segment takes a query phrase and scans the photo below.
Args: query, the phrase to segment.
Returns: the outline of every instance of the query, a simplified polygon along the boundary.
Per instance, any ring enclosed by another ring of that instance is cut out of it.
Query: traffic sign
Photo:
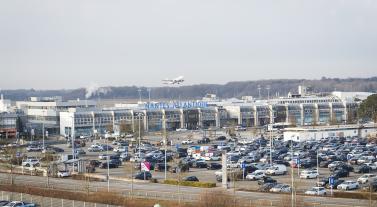
[[[150,171],[151,165],[149,162],[142,162],[141,165],[141,170],[144,171]]]
[[[333,186],[334,184],[334,177],[329,177],[329,182],[330,186]]]
[[[21,157],[21,153],[20,152],[16,152],[16,156],[17,158]]]
[[[244,169],[246,168],[246,163],[244,161],[241,165],[241,168]]]
[[[300,158],[296,158],[296,163],[297,165],[301,164],[301,162]]]

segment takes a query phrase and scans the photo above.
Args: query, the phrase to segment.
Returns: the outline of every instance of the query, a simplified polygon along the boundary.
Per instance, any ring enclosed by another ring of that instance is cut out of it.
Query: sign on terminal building
[[[183,109],[202,108],[206,108],[208,107],[208,103],[204,101],[187,101],[183,102],[177,101],[172,101],[170,102],[164,102],[150,103],[146,103],[145,105],[145,109]]]

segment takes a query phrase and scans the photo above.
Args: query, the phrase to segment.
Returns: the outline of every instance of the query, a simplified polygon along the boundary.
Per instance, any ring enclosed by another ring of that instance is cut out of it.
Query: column
[[[254,107],[254,125],[255,127],[259,126],[259,122],[258,118],[259,120],[257,108],[254,104],[253,109]]]
[[[218,107],[216,107],[216,112],[215,116],[216,122],[216,127],[219,128],[220,128],[220,116]]]
[[[300,104],[300,110],[301,122],[301,126],[304,126],[305,113],[304,112],[304,105],[302,104]]]
[[[319,108],[317,103],[315,103],[314,106],[315,113],[315,117],[312,118],[315,118],[315,123],[317,123],[318,125],[319,121]]]
[[[285,105],[286,111],[286,123],[289,123],[290,122],[289,117],[289,108],[288,104]]]
[[[183,109],[180,109],[180,128],[185,128],[185,123],[184,122],[185,120],[184,113]]]

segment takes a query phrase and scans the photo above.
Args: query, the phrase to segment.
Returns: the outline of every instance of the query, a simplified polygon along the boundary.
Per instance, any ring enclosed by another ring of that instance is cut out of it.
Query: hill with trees
[[[279,79],[265,80],[249,81],[231,82],[224,84],[201,84],[197,85],[166,87],[155,87],[151,88],[151,95],[152,99],[195,99],[200,98],[209,93],[217,94],[218,97],[223,98],[250,96],[259,97],[259,92],[258,87],[260,87],[262,97],[267,97],[267,88],[270,88],[270,96],[286,96],[289,92],[296,93],[298,85],[304,85],[309,87],[314,93],[326,93],[334,91],[348,91],[352,92],[356,91],[373,92],[377,92],[377,77],[365,78],[350,78],[344,79],[324,77],[318,80],[298,79]],[[29,97],[34,96],[40,97],[47,96],[62,96],[65,100],[78,98],[85,99],[86,89],[83,88],[71,90],[36,90],[32,89],[14,90],[5,90],[1,91],[7,99],[16,100],[25,100]],[[138,86],[111,87],[111,85],[101,92],[95,93],[90,97],[93,99],[139,99]],[[148,98],[148,89],[145,87],[141,87],[141,95],[144,100]]]

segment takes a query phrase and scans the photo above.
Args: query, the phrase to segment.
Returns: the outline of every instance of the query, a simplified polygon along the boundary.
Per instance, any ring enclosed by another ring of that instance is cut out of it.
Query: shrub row
[[[181,181],[180,183],[179,181],[179,185],[184,186],[198,187],[205,188],[212,188],[216,187],[216,183],[201,182],[187,181]],[[165,179],[164,184],[174,185],[178,185],[178,182],[177,180],[166,180]]]
[[[23,193],[39,196],[56,198],[72,200],[106,204],[113,205],[129,207],[139,207],[152,206],[157,203],[159,203],[165,207],[174,207],[178,206],[178,203],[174,201],[165,201],[150,199],[145,199],[131,198],[123,196],[115,192],[99,192],[89,193],[68,191],[53,189],[40,188],[29,186],[5,185],[0,185],[0,190],[3,191]],[[191,207],[194,205],[186,204],[181,207]]]

